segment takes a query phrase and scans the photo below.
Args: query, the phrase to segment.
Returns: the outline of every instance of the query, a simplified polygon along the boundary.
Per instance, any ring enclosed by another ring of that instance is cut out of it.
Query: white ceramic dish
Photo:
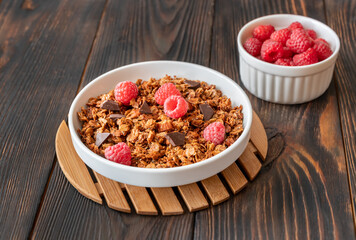
[[[214,70],[198,65],[189,63],[172,61],[152,61],[133,64],[115,69],[98,77],[81,90],[74,100],[70,108],[68,119],[68,123],[72,141],[76,151],[83,161],[91,168],[104,176],[117,181],[133,185],[148,187],[167,187],[187,184],[201,180],[209,177],[220,172],[233,163],[242,153],[246,147],[249,140],[252,121],[252,108],[249,99],[242,89],[232,80],[226,76]],[[217,155],[201,162],[190,165],[166,169],[148,169],[122,165],[107,160],[94,153],[83,144],[77,132],[81,126],[76,113],[84,106],[90,97],[94,97],[112,90],[118,82],[129,80],[134,82],[138,79],[148,80],[150,77],[161,78],[167,74],[173,76],[184,77],[188,79],[205,81],[210,84],[215,84],[223,93],[231,99],[233,106],[242,105],[243,109],[244,118],[243,122],[244,130],[239,139],[224,151]]]
[[[294,104],[308,102],[322,95],[326,90],[330,84],[332,77],[335,64],[340,48],[340,40],[334,31],[326,25],[316,20],[304,16],[285,14],[276,14],[258,18],[246,24],[239,32],[237,39],[239,53],[240,71],[240,76],[244,85],[251,93],[257,97],[267,101],[284,104]],[[318,36],[328,41],[333,52],[332,56],[325,60],[311,65],[294,67],[282,66],[265,62],[256,58],[251,55],[243,48],[243,44],[248,38],[252,36],[252,31],[256,26],[261,25],[271,24],[277,29],[288,27],[291,23],[297,21],[303,24],[304,28],[315,30]]]

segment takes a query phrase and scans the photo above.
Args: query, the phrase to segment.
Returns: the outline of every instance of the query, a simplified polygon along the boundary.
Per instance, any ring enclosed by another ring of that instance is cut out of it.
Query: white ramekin
[[[257,97],[267,101],[284,104],[296,104],[310,101],[322,95],[330,85],[336,60],[340,49],[340,41],[336,33],[330,27],[319,21],[303,16],[287,14],[276,14],[258,18],[246,24],[240,31],[237,38],[239,57],[239,67],[241,80],[246,88]],[[295,21],[299,22],[307,29],[313,29],[317,34],[318,38],[323,38],[329,43],[333,53],[330,57],[325,60],[312,65],[300,66],[281,66],[265,62],[256,58],[251,55],[243,48],[243,44],[248,38],[252,36],[252,31],[256,26],[270,24],[274,26],[277,30],[288,26]]]
[[[252,108],[249,99],[241,87],[228,77],[216,71],[206,67],[190,63],[171,61],[151,61],[132,64],[115,69],[100,76],[91,82],[81,90],[74,100],[71,106],[68,117],[68,124],[73,144],[77,153],[88,166],[105,177],[124,183],[146,187],[168,187],[187,184],[207,178],[220,172],[232,164],[242,153],[246,147],[250,137],[250,130],[252,122]],[[222,93],[230,98],[233,106],[242,105],[244,117],[243,122],[244,130],[241,136],[230,146],[222,152],[210,158],[200,162],[185,166],[163,169],[150,169],[128,166],[112,162],[94,153],[85,146],[77,133],[77,129],[81,128],[81,124],[78,119],[77,113],[87,102],[90,97],[94,97],[112,90],[119,82],[128,80],[134,82],[138,79],[148,80],[150,77],[159,78],[163,77],[167,74],[172,76],[183,77],[193,80],[200,80],[216,86]]]

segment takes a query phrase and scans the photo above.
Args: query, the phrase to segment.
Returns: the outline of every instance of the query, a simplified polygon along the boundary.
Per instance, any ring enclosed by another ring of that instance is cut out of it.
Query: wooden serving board
[[[107,178],[93,171],[95,178],[91,175],[86,165],[77,154],[72,144],[70,133],[65,121],[62,122],[58,129],[55,142],[58,161],[63,172],[70,183],[84,196],[100,204],[103,204],[103,197],[109,207],[118,211],[131,213],[130,201],[137,214],[148,215],[158,215],[159,211],[163,215],[176,215],[183,214],[183,204],[187,207],[188,211],[192,212],[200,210],[216,205],[229,199],[231,194],[227,188],[235,195],[245,187],[248,182],[253,180],[259,172],[262,166],[261,162],[266,159],[268,145],[266,132],[258,116],[254,111],[250,140],[246,149],[236,162],[231,165],[219,174],[203,180],[199,183],[194,183],[171,188],[172,187],[160,188],[151,188],[139,187],[120,183]],[[225,186],[222,181],[226,182]]]

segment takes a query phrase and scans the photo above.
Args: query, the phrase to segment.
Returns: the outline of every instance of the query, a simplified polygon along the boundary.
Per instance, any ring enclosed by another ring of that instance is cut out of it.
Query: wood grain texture
[[[64,174],[68,180],[81,194],[90,199],[102,205],[102,200],[98,192],[87,168],[85,164],[76,152],[72,143],[69,130],[65,122],[63,121],[58,129],[56,136],[55,146],[59,164]]]
[[[111,70],[120,66],[136,62],[154,60],[176,60],[196,63],[208,66],[210,57],[211,31],[213,16],[213,1],[178,1],[174,2],[168,1],[163,1],[151,0],[149,1],[136,1],[134,5],[129,1],[109,1],[105,12],[103,21],[98,31],[98,37],[96,40],[92,55],[89,61],[87,70],[85,72],[82,87],[104,72]],[[117,15],[119,11],[121,15]]]
[[[107,178],[94,171],[93,172],[97,180],[100,187],[98,192],[103,195],[108,206],[109,207],[116,210],[129,213],[131,212],[131,209],[124,195],[120,185],[119,183],[113,180]]]
[[[145,187],[140,187],[126,184],[125,186],[129,196],[134,206],[137,213],[143,215],[158,215],[158,212],[150,196]]]
[[[336,63],[335,73],[337,92],[342,127],[343,139],[345,150],[350,186],[352,197],[354,222],[356,227],[356,144],[356,113],[355,109],[356,101],[356,84],[355,86],[356,71],[354,64],[356,60],[355,44],[356,40],[356,21],[355,17],[356,13],[356,5],[354,1],[333,1],[325,0],[326,7],[325,5],[327,16],[327,24],[336,32],[339,37],[341,42],[341,46],[338,59]],[[333,147],[331,142],[328,147]]]
[[[29,236],[44,191],[52,168],[55,154],[54,141],[57,127],[66,116],[71,102],[76,93],[97,28],[103,6],[103,1],[49,1],[35,0],[33,7],[22,8],[23,0],[2,0],[0,6],[0,144],[0,230],[0,239],[23,239]]]
[[[151,190],[159,207],[161,211],[162,215],[178,215],[183,213],[184,211],[179,201],[172,188],[168,187],[164,188],[151,188]]]
[[[201,181],[202,185],[210,200],[213,205],[216,205],[222,202],[227,200],[230,196],[228,192],[221,181],[217,174],[213,176],[208,178]]]
[[[260,119],[257,115],[255,111],[253,111],[253,120],[252,124],[250,140],[253,144],[253,145],[249,143],[249,147],[253,153],[254,153],[258,152],[261,157],[262,157],[262,161],[264,161],[267,155],[268,148],[268,144],[266,132],[262,123]]]
[[[270,103],[260,100],[248,93],[255,111],[260,117],[264,125],[270,130],[268,154],[258,177],[254,182],[229,201],[208,210],[196,213],[194,239],[351,239],[355,237],[348,185],[344,151],[343,146],[334,81],[325,94],[316,100],[306,104],[289,106]],[[236,43],[236,37],[240,29],[246,22],[262,15],[285,12],[307,15],[325,22],[323,1],[245,1],[223,1],[217,0],[215,6],[213,34],[211,57],[211,67],[220,71],[240,83],[238,75],[238,53]]]
[[[213,18],[213,1],[179,1],[175,2],[167,1],[117,1],[109,0],[106,5],[88,62],[86,69],[83,74],[83,81],[80,89],[96,77],[109,70],[129,63],[147,60],[168,59],[193,62],[205,65],[209,64],[211,29]],[[134,214],[119,213],[106,207],[100,208],[93,203],[89,204],[83,201],[83,197],[73,191],[67,192],[56,190],[61,181],[53,177],[51,177],[42,207],[33,230],[33,237],[42,238],[84,238],[95,238],[160,239],[189,239],[193,236],[194,222],[194,214],[187,213],[177,216],[142,216]],[[63,205],[56,206],[54,199],[71,202],[76,208],[75,216],[60,214],[65,210]],[[44,225],[49,226],[55,229],[45,229]],[[54,174],[58,172],[57,165],[54,170]]]
[[[190,184],[178,186],[178,189],[184,201],[190,212],[193,212],[204,209],[209,207],[209,204],[204,196],[197,183],[192,183]]]
[[[262,165],[251,148],[250,145],[248,145],[245,150],[242,154],[237,161],[242,167],[250,181],[252,181],[257,175],[259,173],[262,166]]]
[[[74,189],[63,174],[58,164],[56,164],[48,188],[47,193],[44,198],[41,210],[31,237],[33,239],[173,239],[186,239],[193,235],[192,221],[193,215],[189,213],[179,216],[143,216],[132,213],[121,213],[112,209],[105,205],[100,205],[84,197]]]
[[[43,239],[245,239],[355,239],[355,234],[347,178],[347,165],[350,176],[352,199],[355,204],[355,122],[354,49],[355,31],[354,26],[355,5],[353,1],[258,0],[163,1],[94,0],[62,1],[24,0],[19,1],[1,0],[0,5],[0,226],[0,239],[24,238]],[[270,147],[258,178],[236,196],[217,206],[195,213],[188,213],[178,216],[143,216],[121,213],[86,199],[73,188],[63,175],[58,164],[53,165],[55,132],[61,120],[65,117],[82,76],[81,88],[97,76],[116,67],[138,61],[164,59],[181,60],[209,66],[227,75],[239,83],[236,37],[239,30],[248,20],[272,13],[293,13],[310,16],[327,23],[338,32],[342,42],[341,54],[337,63],[334,80],[325,94],[318,99],[307,104],[288,106],[268,103],[248,94],[254,109],[260,117],[266,128]]]
[[[237,193],[245,187],[248,182],[248,181],[237,165],[234,163],[231,165],[223,171],[222,170],[222,174],[230,188],[233,193],[235,194]]]

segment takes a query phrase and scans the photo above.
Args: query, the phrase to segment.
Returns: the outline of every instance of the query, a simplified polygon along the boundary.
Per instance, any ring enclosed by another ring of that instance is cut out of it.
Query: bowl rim
[[[256,68],[263,69],[263,71],[274,74],[276,73],[280,75],[287,76],[304,76],[317,73],[322,71],[329,67],[335,62],[340,49],[340,40],[338,36],[333,29],[332,29],[327,25],[315,19],[305,16],[293,14],[271,14],[254,19],[246,23],[240,30],[237,37],[237,41],[239,54],[247,60],[248,64]],[[303,20],[312,22],[313,24],[317,24],[327,30],[332,37],[334,41],[335,47],[333,54],[326,59],[322,61],[310,65],[300,66],[284,66],[278,65],[271,63],[266,62],[254,57],[250,54],[243,48],[242,37],[247,29],[252,25],[259,23],[259,22],[278,18],[293,18],[293,21],[298,21],[298,19],[303,19]]]
[[[111,70],[100,75],[83,87],[75,97],[71,105],[68,115],[68,124],[73,144],[75,144],[87,153],[91,157],[103,164],[108,165],[111,167],[120,169],[131,172],[144,173],[160,173],[183,172],[189,169],[190,170],[209,164],[216,161],[220,158],[222,158],[244,141],[245,138],[249,136],[252,123],[253,114],[251,102],[245,92],[237,83],[227,76],[217,71],[207,67],[193,63],[169,60],[159,60],[155,61],[147,61],[134,63],[122,66]],[[216,155],[200,162],[184,166],[180,166],[171,168],[143,168],[125,165],[112,162],[91,151],[80,139],[74,126],[73,119],[77,114],[75,110],[76,106],[87,90],[88,89],[97,82],[109,75],[127,68],[133,68],[145,65],[149,65],[151,64],[171,64],[173,65],[178,64],[184,66],[192,66],[196,68],[210,72],[217,75],[235,86],[240,92],[241,98],[243,98],[247,105],[243,105],[243,111],[245,124],[243,133],[241,135],[235,142],[223,151]]]

